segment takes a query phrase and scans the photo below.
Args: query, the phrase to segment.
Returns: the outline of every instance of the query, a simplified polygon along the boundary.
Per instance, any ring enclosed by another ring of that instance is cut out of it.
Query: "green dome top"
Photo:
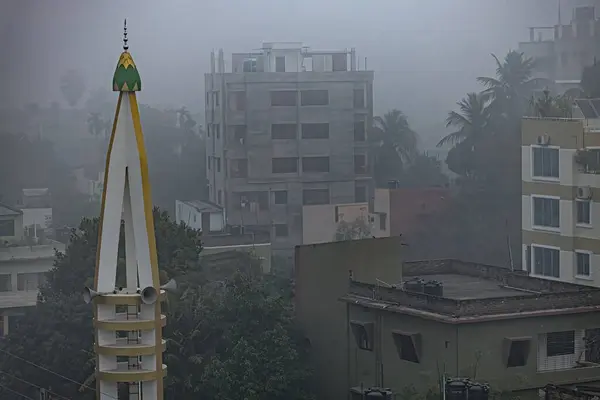
[[[129,52],[126,50],[120,56],[113,78],[113,91],[130,92],[141,91],[141,81],[139,73],[135,64]]]

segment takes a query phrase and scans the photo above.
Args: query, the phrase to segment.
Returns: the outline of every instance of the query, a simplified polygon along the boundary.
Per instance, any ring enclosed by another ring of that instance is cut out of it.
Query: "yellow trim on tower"
[[[105,346],[95,345],[95,349],[96,353],[109,356],[128,356],[132,357],[136,356],[153,355],[155,352],[155,345],[127,345],[131,347],[109,346]],[[164,352],[166,349],[166,340],[162,340],[162,351]]]
[[[99,267],[100,253],[102,238],[102,225],[104,218],[104,213],[106,205],[106,195],[110,161],[113,148],[120,109],[121,107],[123,92],[119,92],[119,93],[112,130],[108,146],[106,159],[103,188],[99,223],[98,230],[98,241],[96,259],[96,263],[94,281],[94,289],[97,290],[98,286],[98,279]]]
[[[162,364],[160,369],[156,371],[141,370],[121,371],[99,371],[97,374],[97,380],[101,380],[105,381],[114,382],[150,381],[155,380],[159,383],[163,381],[163,379],[166,375],[167,369],[166,365]],[[163,399],[163,394],[159,390],[158,395],[158,399]]]
[[[111,331],[128,331],[147,330],[158,329],[159,332],[166,324],[166,316],[161,314],[158,321],[152,320],[134,320],[136,319],[128,320],[94,320],[93,324],[96,329]],[[159,349],[161,345],[162,338],[160,338],[158,344],[156,345],[157,353],[161,353]],[[158,328],[156,327],[158,322]]]
[[[129,92],[129,97],[135,135],[139,154],[140,168],[141,173],[144,207],[150,255],[150,260],[152,271],[152,279],[154,287],[159,289],[160,285],[156,247],[156,241],[153,216],[153,205],[151,197],[151,187],[149,177],[147,158],[137,100],[135,92]],[[163,364],[162,363],[163,358],[161,345],[162,341],[162,327],[163,327],[161,315],[161,302],[155,303],[155,325],[156,369],[159,370]],[[164,399],[164,384],[163,379],[158,379],[157,384],[158,400]]]
[[[141,300],[141,296],[138,294],[109,294],[111,295],[99,296],[95,297],[96,304],[121,305],[129,305],[133,306],[143,304]],[[167,296],[165,291],[162,289],[157,300],[157,301],[161,302],[166,301]]]

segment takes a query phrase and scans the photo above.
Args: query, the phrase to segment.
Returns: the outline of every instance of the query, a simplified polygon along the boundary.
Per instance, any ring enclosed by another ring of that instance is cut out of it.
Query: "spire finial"
[[[124,22],[124,26],[123,43],[123,47],[124,51],[128,51],[129,45],[128,47],[127,30],[127,23],[126,25],[127,20],[125,18]]]

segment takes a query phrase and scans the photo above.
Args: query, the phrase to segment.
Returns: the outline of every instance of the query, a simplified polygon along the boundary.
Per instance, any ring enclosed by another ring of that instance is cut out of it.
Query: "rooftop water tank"
[[[403,286],[405,291],[411,292],[422,293],[424,292],[424,280],[420,278],[417,277],[404,282]]]
[[[488,400],[489,396],[489,386],[485,384],[473,383],[468,386],[468,400]]]
[[[443,285],[440,281],[431,280],[425,283],[424,284],[423,289],[424,293],[430,295],[439,297],[443,297]]]
[[[447,379],[445,386],[445,400],[467,400],[468,385],[468,381],[461,379]]]

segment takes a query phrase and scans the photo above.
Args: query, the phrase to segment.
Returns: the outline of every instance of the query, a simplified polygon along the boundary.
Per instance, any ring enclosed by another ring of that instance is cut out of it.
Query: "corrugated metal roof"
[[[0,203],[0,216],[17,216],[22,214],[22,211],[18,209]]]
[[[199,212],[221,212],[223,208],[217,205],[206,201],[196,200],[191,200],[187,201],[183,201],[181,202],[195,209]]]

